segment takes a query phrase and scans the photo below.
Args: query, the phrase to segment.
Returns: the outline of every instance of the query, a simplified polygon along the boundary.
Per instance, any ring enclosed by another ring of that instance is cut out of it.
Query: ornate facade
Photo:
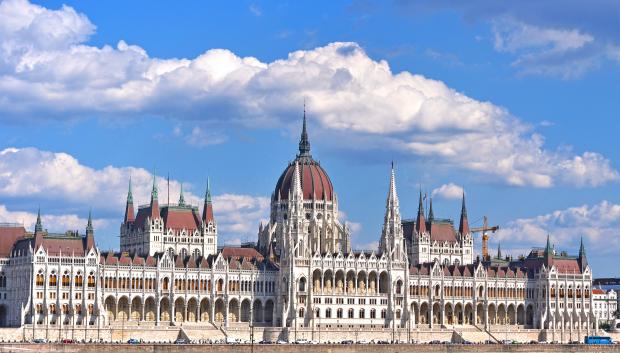
[[[498,257],[485,262],[475,258],[464,196],[458,230],[450,220],[435,218],[432,203],[426,215],[420,196],[416,220],[402,220],[397,190],[395,170],[391,168],[379,248],[373,251],[352,251],[349,228],[339,221],[338,199],[328,174],[312,156],[304,117],[298,156],[284,170],[272,195],[269,224],[260,224],[256,248],[217,247],[217,223],[214,217],[210,187],[206,192],[203,209],[185,204],[182,191],[177,205],[159,206],[157,188],[153,185],[150,204],[139,207],[135,216],[130,182],[124,218],[120,228],[120,252],[103,252],[95,246],[93,228],[89,218],[85,236],[74,232],[54,234],[44,231],[40,219],[32,233],[17,225],[0,225],[0,323],[4,326],[61,327],[101,327],[136,322],[146,325],[214,325],[223,329],[256,326],[303,329],[398,329],[476,327],[486,330],[499,326],[548,330],[581,335],[596,328],[597,322],[593,314],[592,275],[582,243],[578,256],[557,255],[547,239],[547,247],[532,250],[528,256],[516,259]]]

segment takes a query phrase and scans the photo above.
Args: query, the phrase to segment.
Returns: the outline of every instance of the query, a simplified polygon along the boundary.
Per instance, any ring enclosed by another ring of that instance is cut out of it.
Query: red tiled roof
[[[452,243],[457,242],[456,233],[453,227],[450,223],[432,223],[430,229],[431,242],[435,241],[442,242],[446,241]]]
[[[18,240],[22,238],[26,235],[26,231],[24,227],[20,226],[0,226],[0,257],[9,257],[11,253],[11,250],[16,242]]]
[[[171,229],[178,230],[185,229],[191,231],[199,229],[201,222],[199,215],[191,208],[184,208],[170,207],[164,206],[166,207],[162,207],[161,214],[164,221],[164,229]]]
[[[592,290],[592,294],[597,294],[604,295],[605,293],[605,291],[601,289],[595,289],[597,288],[593,289]]]
[[[581,270],[577,259],[560,259],[554,258],[552,263],[560,273],[581,273]]]
[[[228,258],[234,257],[239,258],[254,258],[261,259],[264,257],[260,253],[253,248],[230,247],[224,247],[221,252],[223,257]]]

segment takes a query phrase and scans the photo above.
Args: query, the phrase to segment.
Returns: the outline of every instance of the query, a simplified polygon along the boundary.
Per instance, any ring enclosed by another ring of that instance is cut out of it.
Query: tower
[[[386,203],[386,207],[380,245],[382,252],[388,254],[393,253],[393,260],[403,261],[405,254],[403,254],[404,246],[404,239],[401,221],[398,196],[396,191],[394,166],[392,162],[389,189]]]
[[[210,254],[214,256],[217,252],[217,224],[214,217],[213,212],[213,208],[212,204],[211,193],[210,181],[208,178],[207,183],[207,188],[205,194],[203,210],[202,217],[202,231],[204,239],[203,253],[205,256]],[[182,197],[182,192],[181,195],[181,200],[183,200]]]

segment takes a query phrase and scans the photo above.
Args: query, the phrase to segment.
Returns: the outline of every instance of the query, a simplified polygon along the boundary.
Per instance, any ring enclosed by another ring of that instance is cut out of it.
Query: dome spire
[[[307,132],[306,113],[305,105],[305,101],[304,100],[303,120],[302,131],[300,140],[299,145],[299,157],[310,157],[310,144]]]
[[[37,214],[37,218],[35,226],[35,233],[38,232],[42,232],[43,230],[43,228],[41,220],[40,207],[39,208]]]

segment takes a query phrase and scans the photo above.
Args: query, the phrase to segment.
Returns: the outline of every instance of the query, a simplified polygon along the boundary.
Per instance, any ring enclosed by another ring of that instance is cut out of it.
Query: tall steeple
[[[125,224],[131,222],[135,220],[133,203],[132,186],[132,180],[130,175],[128,190],[125,213],[124,222]]]
[[[204,224],[207,224],[214,221],[213,210],[211,196],[210,180],[208,177],[207,184],[207,188],[205,194],[204,205],[203,209],[202,220]]]
[[[304,102],[303,122],[302,131],[299,144],[299,157],[311,157],[310,152],[310,144],[307,131],[306,117],[305,104]]]
[[[401,219],[399,207],[399,202],[396,190],[394,163],[392,162],[391,167],[389,191],[387,197],[385,214],[380,246],[382,251],[388,253],[394,250],[394,259],[401,259],[403,247],[403,237]]]
[[[460,218],[459,232],[462,236],[463,235],[470,233],[468,221],[468,219],[466,207],[465,196],[464,192],[463,191],[462,198],[462,206]]]
[[[416,229],[418,233],[422,233],[426,232],[426,223],[425,219],[424,210],[423,199],[421,190],[420,188],[419,197],[419,203],[418,212],[416,220]]]
[[[434,219],[434,215],[432,202],[432,198],[430,198],[429,205],[429,210],[428,219],[431,224]]]
[[[585,248],[583,240],[583,237],[581,237],[580,242],[580,246],[578,259],[581,271],[583,272],[588,264],[586,254]]]
[[[43,230],[41,218],[40,212],[40,208],[39,207],[37,214],[37,218],[35,226],[35,233],[42,232]]]
[[[89,210],[88,219],[86,229],[86,234],[87,236],[92,235],[94,234],[94,230],[92,222],[92,212],[93,211]]]
[[[183,185],[181,182],[180,191],[180,195],[178,204],[179,206],[183,206],[185,205],[185,201],[183,191]]]
[[[497,259],[501,259],[502,257],[501,247],[501,243],[498,243],[497,255]]]
[[[154,173],[153,176],[153,182],[151,196],[150,206],[151,216],[150,214],[151,219],[161,218],[160,217],[160,212],[158,202],[158,190],[156,184],[156,178]]]

